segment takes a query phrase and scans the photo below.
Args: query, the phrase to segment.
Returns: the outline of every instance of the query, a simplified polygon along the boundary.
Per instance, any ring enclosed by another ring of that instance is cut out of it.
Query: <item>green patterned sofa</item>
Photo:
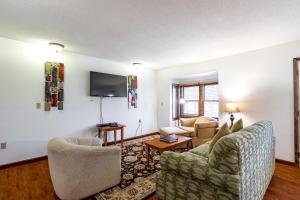
[[[221,138],[215,145],[210,153],[208,153],[209,144],[204,144],[188,152],[180,153],[167,151],[162,154],[160,159],[161,169],[157,176],[156,183],[156,192],[161,200],[229,200],[233,199],[248,200],[262,200],[274,172],[275,166],[275,139],[273,135],[272,123],[268,121],[260,121],[235,133],[230,134]]]

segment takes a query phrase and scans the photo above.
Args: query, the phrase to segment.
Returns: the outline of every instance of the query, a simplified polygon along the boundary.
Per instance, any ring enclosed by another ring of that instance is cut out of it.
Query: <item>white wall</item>
[[[137,70],[131,66],[127,66],[105,60],[85,56],[71,53],[63,52],[55,58],[55,61],[62,61],[65,65],[65,93],[64,110],[47,112],[35,108],[35,102],[43,102],[44,98],[44,62],[47,60],[52,61],[44,50],[39,47],[27,44],[22,42],[1,38],[0,39],[0,141],[7,142],[7,150],[0,150],[0,165],[40,156],[47,155],[46,149],[47,141],[51,138],[72,135],[81,135],[87,137],[91,137],[95,136],[97,131],[95,126],[99,121],[99,98],[93,97],[89,97],[89,70],[122,75],[134,74],[138,75],[138,109],[128,109],[127,104],[127,98],[116,98],[104,99],[103,104],[103,110],[104,122],[117,121],[127,126],[125,130],[125,138],[131,137],[135,136],[135,132],[138,125],[138,120],[141,119],[143,123],[143,133],[153,132],[157,130],[156,95],[156,90],[153,84],[155,81],[155,71],[141,68]]]
[[[225,121],[229,121],[229,115],[223,112],[225,103],[231,100],[238,102],[242,112],[239,117],[243,118],[245,125],[249,125],[257,121],[265,119],[273,122],[276,139],[276,158],[292,161],[294,160],[293,118],[293,82],[292,59],[300,56],[300,41],[287,44],[222,58],[200,63],[176,66],[160,70],[157,73],[158,121],[158,127],[167,126],[171,123],[171,108],[170,101],[171,83],[172,79],[193,74],[198,74],[204,72],[215,71],[219,72],[221,124]]]
[[[218,59],[200,63],[175,66],[155,72],[149,69],[142,69],[136,70],[130,66],[123,65],[105,60],[64,52],[56,60],[65,63],[65,95],[64,110],[47,112],[35,109],[35,102],[43,102],[44,96],[44,62],[49,59],[39,47],[8,39],[0,38],[0,141],[7,141],[7,150],[0,150],[0,165],[44,155],[46,155],[46,144],[49,139],[56,136],[79,135],[90,137],[96,134],[95,124],[99,122],[99,107],[98,98],[88,96],[89,88],[89,70],[123,75],[138,74],[138,90],[139,94],[138,109],[127,110],[127,98],[104,99],[104,121],[116,121],[126,124],[125,137],[133,137],[140,118],[143,122],[143,134],[155,131],[160,127],[169,125],[171,121],[171,106],[170,102],[171,83],[173,79],[211,71],[218,71],[220,87],[221,113],[221,122],[228,121],[228,115],[223,113],[225,102],[231,100],[238,101],[242,111],[241,115],[247,125],[262,119],[267,119],[273,122],[276,139],[276,157],[282,159],[293,161],[294,144],[293,137],[293,99],[292,58],[300,56],[300,42],[296,42]],[[156,90],[153,86],[156,81]]]

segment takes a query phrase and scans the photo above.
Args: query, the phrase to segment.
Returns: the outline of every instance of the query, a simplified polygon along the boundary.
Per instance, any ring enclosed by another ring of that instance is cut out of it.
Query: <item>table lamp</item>
[[[179,101],[179,107],[178,120],[178,126],[180,126],[180,120],[181,110],[180,106],[184,104],[186,102],[184,98],[180,98]]]
[[[228,112],[230,114],[230,118],[231,122],[230,129],[233,125],[234,117],[233,113],[237,113],[241,111],[240,110],[237,104],[238,103],[231,102],[229,103],[227,103],[226,106],[225,112]]]

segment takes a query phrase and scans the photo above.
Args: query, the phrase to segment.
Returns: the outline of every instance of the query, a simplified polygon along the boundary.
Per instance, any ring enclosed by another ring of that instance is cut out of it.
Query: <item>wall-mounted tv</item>
[[[90,71],[90,96],[107,97],[127,97],[127,78],[128,77],[124,76],[102,73]]]

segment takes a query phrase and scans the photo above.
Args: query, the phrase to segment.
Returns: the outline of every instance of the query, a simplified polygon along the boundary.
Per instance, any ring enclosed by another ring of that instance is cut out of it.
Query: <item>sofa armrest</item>
[[[180,153],[168,151],[165,151],[161,156],[160,161],[161,169],[167,171],[172,171],[186,178],[190,179],[194,179],[205,180],[207,175],[208,169],[208,159],[204,157],[188,152]]]

